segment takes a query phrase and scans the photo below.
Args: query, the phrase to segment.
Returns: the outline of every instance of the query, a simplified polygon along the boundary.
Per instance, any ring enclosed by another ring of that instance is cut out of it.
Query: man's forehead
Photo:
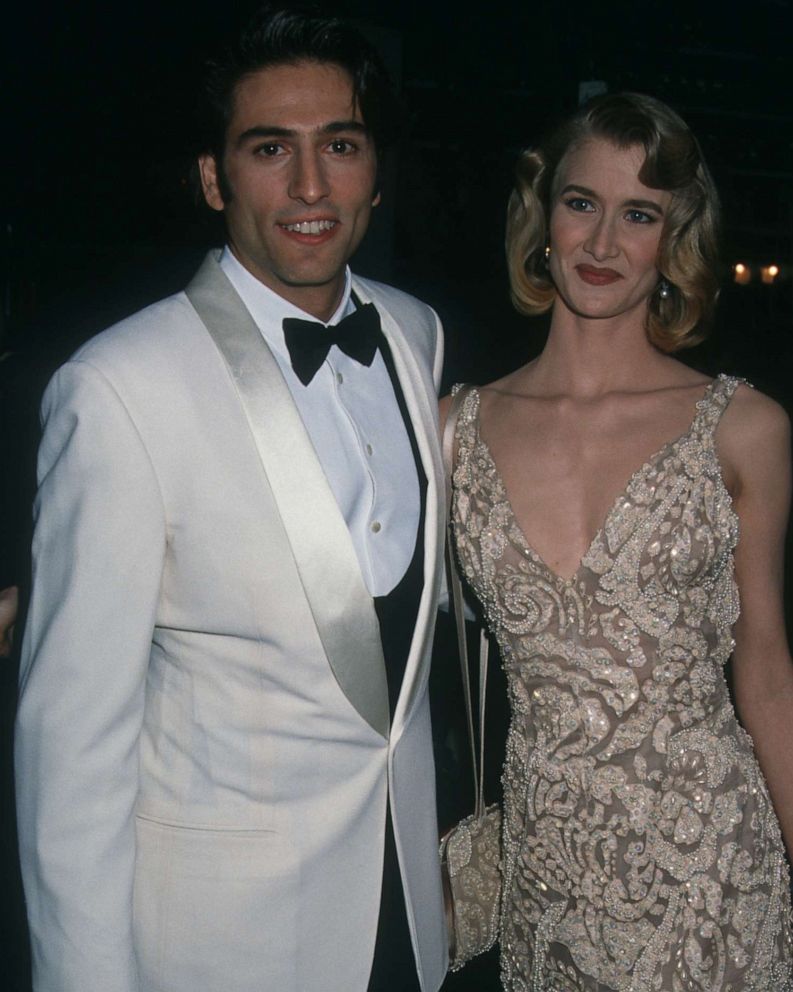
[[[279,124],[287,126],[291,123],[301,127],[319,127],[338,119],[364,122],[355,96],[352,78],[345,68],[330,62],[301,61],[294,63],[280,63],[259,69],[242,78],[235,88],[230,128],[250,126],[254,124]]]

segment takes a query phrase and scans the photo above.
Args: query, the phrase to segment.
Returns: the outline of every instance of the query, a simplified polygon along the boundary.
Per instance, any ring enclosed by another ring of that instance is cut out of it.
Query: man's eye
[[[257,155],[268,157],[272,157],[278,155],[282,149],[281,145],[275,142],[268,142],[257,147],[255,151]]]
[[[330,145],[330,150],[337,154],[348,154],[355,150],[355,147],[352,143],[345,139],[334,139]]]

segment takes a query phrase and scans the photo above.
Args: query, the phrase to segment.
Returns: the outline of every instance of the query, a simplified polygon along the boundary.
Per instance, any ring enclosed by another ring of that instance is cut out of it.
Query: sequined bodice
[[[504,772],[504,888],[501,937],[502,977],[507,990],[687,991],[792,990],[788,882],[779,828],[749,739],[737,723],[722,672],[733,646],[731,630],[739,611],[732,556],[738,537],[738,522],[722,479],[713,433],[738,381],[720,376],[706,391],[689,430],[650,459],[631,479],[570,580],[558,577],[529,545],[515,519],[502,480],[478,428],[479,394],[473,389],[463,402],[457,429],[454,522],[459,560],[499,644],[509,684],[511,721]]]

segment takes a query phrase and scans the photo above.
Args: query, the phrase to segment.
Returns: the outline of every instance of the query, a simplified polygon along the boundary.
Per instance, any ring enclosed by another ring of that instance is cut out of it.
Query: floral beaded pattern
[[[736,721],[722,672],[733,646],[731,629],[740,611],[731,558],[738,539],[738,522],[722,478],[714,443],[715,428],[739,381],[721,376],[708,387],[688,431],[669,444],[634,474],[570,580],[557,576],[532,549],[517,524],[501,478],[478,428],[479,394],[473,389],[463,402],[458,424],[453,513],[458,554],[463,572],[482,603],[501,650],[509,687],[511,719],[503,778],[504,791],[501,980],[510,992],[793,992],[789,884],[780,831],[749,737]]]

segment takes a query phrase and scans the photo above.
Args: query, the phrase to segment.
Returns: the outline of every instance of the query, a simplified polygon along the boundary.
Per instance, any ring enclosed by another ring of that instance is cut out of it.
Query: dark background
[[[793,403],[793,100],[791,96],[793,18],[791,0],[718,3],[708,0],[498,3],[459,8],[447,0],[369,3],[349,1],[327,7],[355,19],[381,49],[403,95],[409,137],[384,166],[384,201],[356,261],[357,270],[413,292],[439,309],[447,331],[447,380],[488,381],[534,356],[544,340],[545,320],[520,318],[510,307],[502,247],[504,214],[515,156],[597,82],[609,88],[651,92],[676,108],[699,136],[724,200],[724,286],[712,338],[683,358],[706,371],[742,374],[790,408]],[[0,526],[26,519],[37,394],[48,374],[84,339],[121,317],[184,286],[208,246],[223,238],[209,213],[196,207],[189,184],[192,109],[203,62],[258,4],[222,4],[214,0],[139,0],[138,4],[32,3],[6,13],[3,44],[2,195],[0,214],[0,430],[2,437]],[[0,975],[25,991],[25,940],[12,861],[13,837],[5,814],[3,874],[0,884],[8,926],[0,935]],[[8,746],[14,676],[10,662],[3,669],[3,804],[10,803]],[[448,989],[498,987],[491,958],[449,980]],[[441,789],[441,816],[449,821],[468,809],[452,767]],[[432,676],[443,699],[455,672],[441,662]],[[735,285],[731,266],[739,260],[753,269],[750,285]],[[13,576],[11,552],[0,546],[0,586]],[[773,263],[781,269],[772,286],[760,282],[759,267]],[[445,656],[449,624],[441,623],[441,656]],[[495,707],[492,724],[503,727],[503,711]]]
[[[726,284],[713,342],[691,360],[743,375],[783,398],[791,371],[793,196],[792,0],[741,2],[612,0],[608,3],[489,3],[463,14],[448,0],[369,3],[352,0],[331,7],[356,19],[379,46],[399,85],[408,114],[408,138],[385,170],[384,200],[357,261],[357,269],[412,290],[440,310],[447,326],[450,377],[491,378],[533,354],[541,344],[543,322],[520,319],[509,306],[502,249],[504,213],[516,152],[577,104],[581,87],[598,80],[609,88],[648,91],[675,106],[700,137],[723,197],[725,278],[733,262],[781,266],[775,286]],[[12,98],[3,129],[4,169],[0,267],[4,347],[64,357],[87,336],[137,308],[183,286],[207,247],[222,236],[207,212],[196,207],[187,178],[192,148],[191,113],[203,62],[246,18],[256,3],[220,4],[215,0],[143,0],[131,5],[78,2],[19,5],[5,34],[3,93]]]

